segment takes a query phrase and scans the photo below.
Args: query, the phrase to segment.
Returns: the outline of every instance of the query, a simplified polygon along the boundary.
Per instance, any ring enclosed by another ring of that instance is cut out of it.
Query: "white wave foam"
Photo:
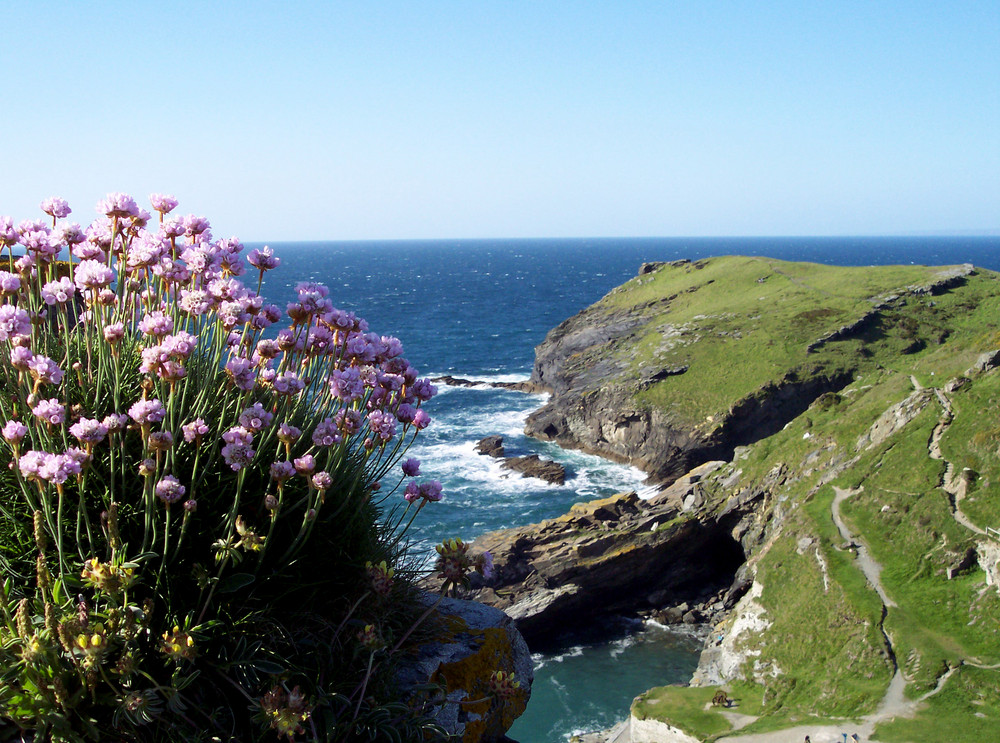
[[[569,647],[565,652],[548,657],[546,661],[550,662],[561,663],[568,658],[572,658],[582,656],[584,651],[584,646],[580,645]]]
[[[638,639],[636,635],[627,635],[613,641],[610,645],[610,656],[614,659],[616,659],[623,653],[638,642]]]

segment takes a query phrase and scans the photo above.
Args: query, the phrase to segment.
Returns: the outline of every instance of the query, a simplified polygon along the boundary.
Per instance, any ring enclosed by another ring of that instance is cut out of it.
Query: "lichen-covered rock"
[[[509,617],[500,610],[472,601],[444,598],[437,607],[432,620],[436,629],[436,637],[415,647],[404,660],[396,675],[403,693],[429,683],[439,685],[444,689],[445,703],[437,709],[437,723],[464,743],[491,743],[503,740],[505,733],[526,708],[533,679],[533,667],[527,645]],[[513,673],[519,685],[511,696],[502,699],[489,695],[489,680],[494,671]],[[428,593],[424,600],[430,604],[438,599]]]

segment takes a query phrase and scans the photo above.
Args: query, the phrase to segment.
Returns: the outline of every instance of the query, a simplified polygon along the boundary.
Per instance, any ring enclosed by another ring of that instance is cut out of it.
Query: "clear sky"
[[[1000,229],[1000,2],[896,0],[754,2],[587,0],[235,1],[187,2],[3,0],[0,12],[0,214],[35,219],[42,198],[61,195],[74,207],[73,219],[88,224],[97,201],[110,191],[126,191],[146,206],[149,192],[169,192],[181,200],[180,212],[208,215],[218,236],[234,234],[248,240],[568,236],[780,235],[948,233]]]

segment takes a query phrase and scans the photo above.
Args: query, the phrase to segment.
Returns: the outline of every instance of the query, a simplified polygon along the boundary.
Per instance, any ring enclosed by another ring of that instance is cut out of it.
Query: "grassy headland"
[[[984,571],[1000,542],[983,533],[986,527],[1000,528],[1000,372],[976,363],[981,354],[1000,348],[1000,275],[986,270],[914,266],[843,268],[748,257],[728,257],[666,265],[633,279],[578,316],[584,322],[629,318],[630,331],[562,359],[566,376],[582,378],[589,367],[617,370],[604,384],[629,391],[628,405],[658,413],[678,427],[709,439],[725,429],[752,401],[760,411],[788,384],[821,377],[843,381],[835,390],[820,394],[747,446],[737,446],[734,459],[701,482],[706,501],[701,518],[722,518],[736,497],[752,497],[757,505],[751,528],[744,519],[737,528],[757,590],[714,631],[731,663],[722,681],[754,703],[743,710],[758,718],[741,732],[763,731],[829,720],[865,721],[879,741],[981,741],[1000,737],[1000,597]],[[731,733],[728,719],[707,707],[706,688],[652,690],[633,705],[635,715],[664,719],[709,741]],[[883,599],[860,568],[859,551],[877,564]],[[897,669],[906,685],[902,696],[886,695]]]

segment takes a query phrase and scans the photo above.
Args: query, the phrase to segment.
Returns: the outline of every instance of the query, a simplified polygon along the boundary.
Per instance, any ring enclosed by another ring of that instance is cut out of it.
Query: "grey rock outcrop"
[[[563,465],[550,460],[544,460],[535,454],[516,457],[507,457],[501,467],[518,472],[524,477],[534,477],[550,483],[560,485],[564,484],[566,477],[566,471]]]
[[[433,638],[416,646],[401,660],[396,679],[404,697],[422,694],[421,688],[428,684],[441,685],[445,696],[444,704],[437,707],[436,720],[446,731],[464,743],[497,743],[505,740],[505,733],[524,710],[530,694],[533,677],[533,666],[527,645],[511,619],[500,610],[472,601],[443,598],[429,621],[435,630]],[[511,696],[503,700],[491,697],[488,692],[488,682],[493,671],[513,673],[519,685]],[[423,599],[429,606],[438,598],[427,593]]]
[[[741,546],[731,537],[732,522],[721,523],[705,514],[682,514],[679,507],[687,496],[679,490],[644,502],[632,492],[576,505],[566,515],[529,526],[492,532],[476,539],[475,549],[491,551],[496,569],[489,580],[474,576],[472,596],[477,600],[502,609],[513,618],[529,642],[546,641],[554,635],[581,627],[602,616],[648,612],[689,602],[679,618],[697,608],[687,621],[698,621],[706,614],[722,610],[724,597],[744,556]]]

